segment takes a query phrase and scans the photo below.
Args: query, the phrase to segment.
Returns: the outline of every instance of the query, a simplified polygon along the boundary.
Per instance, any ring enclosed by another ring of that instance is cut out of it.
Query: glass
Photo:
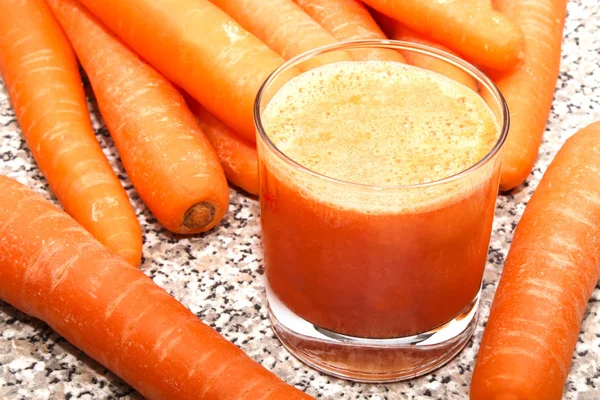
[[[366,382],[390,382],[422,375],[442,365],[459,353],[474,332],[483,273],[486,262],[498,187],[503,145],[508,132],[509,120],[506,103],[493,83],[475,67],[452,55],[423,45],[391,40],[362,40],[323,47],[292,59],[272,73],[259,90],[254,109],[259,160],[261,217],[269,315],[275,333],[292,354],[312,367],[337,377]],[[369,48],[379,48],[430,57],[459,69],[476,82],[480,94],[496,117],[500,131],[498,141],[488,155],[471,167],[455,175],[434,182],[403,186],[377,187],[340,181],[314,172],[291,160],[276,147],[263,127],[261,116],[266,106],[279,88],[301,71],[308,70],[317,58],[336,52],[348,54]],[[406,195],[417,200],[410,211],[384,212],[385,206]],[[324,201],[317,195],[324,190],[338,194]],[[343,207],[349,202],[361,205],[361,211]]]

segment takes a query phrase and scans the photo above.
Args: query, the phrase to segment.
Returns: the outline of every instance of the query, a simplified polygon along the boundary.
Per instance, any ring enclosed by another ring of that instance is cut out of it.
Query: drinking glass
[[[503,146],[509,127],[508,109],[502,95],[489,78],[472,65],[448,53],[424,45],[390,40],[361,40],[319,48],[288,61],[269,76],[258,93],[254,113],[259,161],[261,221],[269,316],[276,335],[290,352],[309,365],[328,374],[356,381],[383,382],[402,380],[424,374],[442,365],[460,352],[474,332],[483,273],[486,261],[498,188]],[[426,65],[446,64],[474,82],[480,95],[497,119],[498,140],[489,153],[474,165],[457,174],[433,182],[401,186],[379,187],[342,181],[315,172],[287,157],[273,142],[262,121],[263,111],[276,92],[293,77],[315,65],[314,61],[337,52],[351,53],[375,48],[427,57],[437,62]],[[399,210],[398,203],[411,205]]]

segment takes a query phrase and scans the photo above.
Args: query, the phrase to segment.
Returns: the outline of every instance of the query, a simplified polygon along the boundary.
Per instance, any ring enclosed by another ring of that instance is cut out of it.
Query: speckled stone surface
[[[95,110],[91,115],[106,155],[121,178],[134,204],[144,231],[144,272],[197,315],[271,371],[314,397],[326,399],[466,399],[475,357],[496,286],[514,229],[533,190],[560,145],[578,129],[600,118],[600,4],[595,0],[582,0],[569,2],[564,42],[561,72],[544,142],[537,165],[525,186],[511,194],[499,197],[485,278],[480,319],[474,338],[460,355],[435,373],[407,382],[383,385],[356,384],[328,377],[305,366],[293,358],[278,342],[269,326],[266,316],[258,201],[234,190],[228,215],[216,229],[204,235],[188,238],[176,237],[162,229],[144,206],[128,181],[109,137]],[[64,340],[44,324],[25,315],[0,300],[0,399],[141,399],[139,395],[124,382]],[[600,290],[596,289],[588,308],[564,395],[565,399],[600,399]],[[4,86],[0,83],[0,173],[15,178],[54,201],[21,135]]]

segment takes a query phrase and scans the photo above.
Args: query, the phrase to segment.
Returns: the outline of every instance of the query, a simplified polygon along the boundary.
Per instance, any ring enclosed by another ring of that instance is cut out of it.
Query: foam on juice
[[[396,62],[380,61],[353,61],[327,64],[304,73],[287,82],[273,97],[266,107],[262,117],[264,129],[271,140],[285,155],[299,164],[319,174],[342,181],[385,188],[395,186],[428,183],[452,176],[472,166],[485,157],[498,141],[500,131],[493,113],[479,95],[463,85],[436,73]],[[327,186],[290,169],[285,172],[282,163],[277,175],[285,175],[312,195],[345,208],[353,206],[352,193],[341,196],[339,187]],[[424,189],[430,196],[416,190],[394,198],[374,198],[371,211],[403,208],[430,201],[429,197],[457,196],[455,185],[435,187]]]

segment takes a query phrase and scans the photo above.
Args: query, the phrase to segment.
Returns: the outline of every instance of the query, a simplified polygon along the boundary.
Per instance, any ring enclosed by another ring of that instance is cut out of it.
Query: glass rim
[[[317,178],[336,184],[380,191],[431,187],[449,183],[471,174],[487,164],[502,148],[508,135],[510,120],[508,105],[500,91],[490,78],[472,64],[448,52],[429,46],[410,42],[388,39],[366,39],[340,42],[335,44],[320,47],[291,58],[272,72],[261,85],[255,99],[253,110],[254,125],[264,143],[281,160],[287,164]],[[490,151],[479,161],[467,168],[457,173],[437,180],[415,184],[382,186],[353,182],[335,178],[316,172],[292,159],[277,147],[271,140],[266,132],[262,123],[261,110],[261,104],[266,91],[277,77],[301,63],[322,54],[335,51],[356,49],[358,48],[379,48],[411,51],[433,57],[449,63],[474,77],[492,93],[500,109],[501,120],[500,135],[497,141]]]

